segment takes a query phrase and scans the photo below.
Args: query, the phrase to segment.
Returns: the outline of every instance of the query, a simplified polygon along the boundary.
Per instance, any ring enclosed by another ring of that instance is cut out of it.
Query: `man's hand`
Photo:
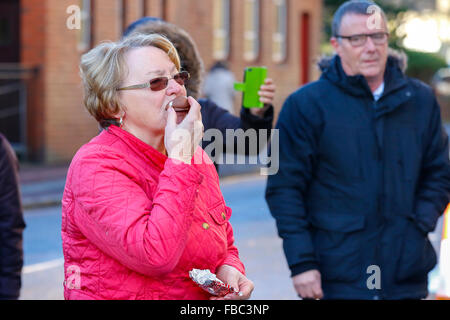
[[[315,270],[310,270],[299,274],[293,277],[292,279],[294,287],[301,298],[320,299],[323,297],[323,292],[321,286],[321,276],[319,271],[314,269]]]

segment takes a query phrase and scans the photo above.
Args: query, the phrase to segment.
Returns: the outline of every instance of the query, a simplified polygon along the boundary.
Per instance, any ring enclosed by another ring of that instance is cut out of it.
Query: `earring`
[[[123,126],[123,120],[125,116],[125,115],[124,113],[121,117],[120,115],[119,122],[119,127],[122,128]]]

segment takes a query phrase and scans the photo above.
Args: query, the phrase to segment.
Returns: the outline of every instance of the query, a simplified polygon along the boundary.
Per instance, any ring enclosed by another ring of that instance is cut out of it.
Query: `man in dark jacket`
[[[21,272],[23,264],[22,233],[25,227],[20,198],[18,179],[18,163],[15,154],[10,145],[4,136],[0,134],[0,300],[7,299],[18,299],[20,293],[21,283]]]
[[[276,127],[279,131],[279,157],[280,167],[277,175],[268,177],[266,197],[271,213],[275,217],[296,292],[303,298],[348,299],[418,299],[427,297],[427,274],[436,265],[436,255],[427,237],[449,201],[450,173],[448,138],[441,124],[440,110],[430,87],[417,80],[406,77],[402,70],[402,62],[388,51],[388,34],[385,16],[379,7],[367,1],[343,3],[335,14],[331,42],[337,54],[321,65],[323,73],[319,80],[303,87],[288,97],[284,104]]]

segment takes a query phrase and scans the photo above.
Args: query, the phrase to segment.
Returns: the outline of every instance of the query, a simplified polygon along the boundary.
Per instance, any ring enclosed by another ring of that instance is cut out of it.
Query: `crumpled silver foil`
[[[211,273],[209,269],[199,270],[201,269],[192,269],[189,273],[190,278],[198,285],[204,290],[208,292],[213,295],[222,297],[230,293],[238,294],[238,292],[233,288],[230,285],[226,284],[219,279],[217,277],[215,274]]]

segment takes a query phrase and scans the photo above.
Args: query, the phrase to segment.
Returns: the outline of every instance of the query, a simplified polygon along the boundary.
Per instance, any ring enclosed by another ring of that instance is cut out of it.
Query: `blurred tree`
[[[406,54],[408,58],[408,67],[406,71],[406,74],[411,77],[417,78],[427,83],[431,83],[431,81],[434,75],[438,70],[447,66],[447,64],[444,58],[437,54],[421,52],[406,49],[402,49]]]

